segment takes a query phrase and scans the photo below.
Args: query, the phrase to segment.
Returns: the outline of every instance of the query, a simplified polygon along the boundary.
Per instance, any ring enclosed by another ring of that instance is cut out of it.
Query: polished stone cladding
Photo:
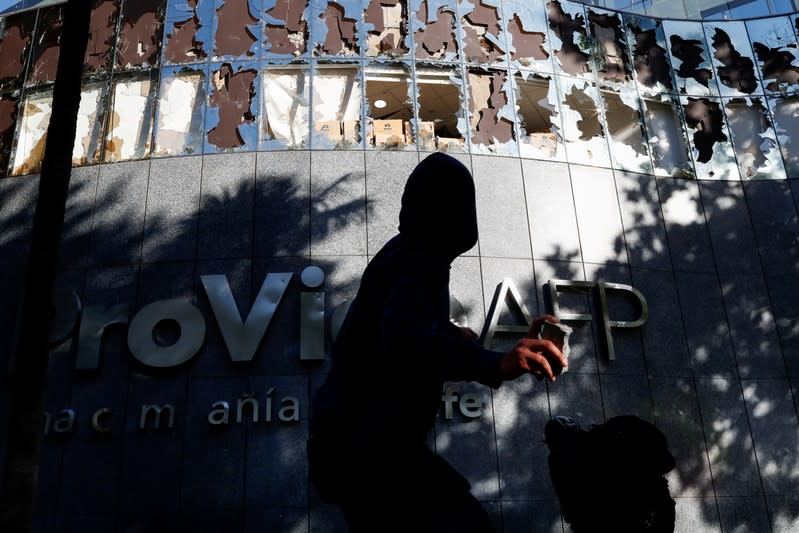
[[[228,2],[254,13],[250,36],[308,33],[311,44],[296,56],[286,49],[304,46],[297,38],[280,40],[281,58],[258,36],[249,55],[217,54],[214,49],[222,1],[154,4],[168,36],[176,21],[202,21],[190,50],[206,53],[204,62],[168,65],[164,49],[154,55],[156,63],[132,70],[113,52],[91,77],[100,112],[88,112],[70,185],[57,285],[78,292],[85,308],[129,304],[129,317],[156,299],[184,298],[202,310],[207,328],[204,346],[192,361],[159,373],[137,364],[127,349],[127,328],[114,325],[105,333],[99,370],[75,371],[75,343],[64,343],[51,354],[46,404],[54,418],[66,408],[77,414],[73,429],[44,435],[35,531],[48,532],[210,531],[341,532],[347,529],[337,508],[322,504],[308,483],[305,449],[311,395],[329,370],[329,363],[299,360],[301,270],[311,264],[325,272],[326,332],[334,309],[353,296],[368,261],[395,232],[404,180],[429,150],[447,150],[474,172],[480,240],[451,269],[451,290],[466,308],[469,326],[480,332],[499,283],[510,277],[531,314],[548,312],[544,286],[550,278],[631,284],[647,298],[650,316],[643,328],[614,331],[616,361],[608,361],[597,323],[575,321],[569,372],[550,385],[525,377],[495,390],[473,383],[456,384],[458,396],[473,392],[483,399],[482,417],[440,414],[429,443],[467,477],[501,532],[567,532],[548,473],[542,427],[552,415],[570,415],[586,427],[620,414],[637,414],[665,432],[678,465],[668,479],[677,507],[676,532],[794,532],[799,530],[799,151],[790,144],[799,127],[795,15],[742,22],[692,23],[621,17],[621,33],[614,33],[614,13],[563,1],[552,29],[542,2],[488,2],[470,19],[469,3],[429,2],[424,29],[440,38],[417,45],[420,19],[412,15],[405,53],[392,35],[404,35],[387,14],[370,48],[368,27],[358,22],[339,42],[320,30],[329,16],[341,29],[352,11],[311,1],[311,17],[294,17],[289,29],[274,23],[276,2]],[[0,80],[6,98],[33,117],[4,143],[11,171],[0,182],[0,366],[11,352],[40,177],[36,172],[38,113],[47,113],[47,98],[25,84]],[[232,364],[199,276],[224,273],[243,317],[270,271],[295,274],[252,362]],[[175,405],[174,428],[139,429],[142,404]],[[265,416],[267,396],[272,398],[273,420],[235,422],[236,402],[252,393]],[[299,398],[299,421],[283,422],[275,414],[285,396]],[[229,401],[232,421],[217,427],[208,423],[211,405]],[[480,28],[473,60],[447,45],[450,34],[464,43]],[[632,320],[636,311],[619,295],[610,298],[611,317]],[[588,312],[594,307],[588,296],[562,296],[564,311]],[[92,428],[92,414],[109,407],[104,435]],[[133,40],[142,45],[124,53],[143,57],[151,40]],[[540,46],[522,46],[515,35],[540,39]],[[7,427],[8,403],[0,400],[0,425]],[[498,5],[499,29],[492,36],[491,9]],[[24,153],[25,171],[13,172],[17,153]],[[367,54],[392,47],[400,57]],[[518,323],[513,311],[502,314],[501,323]],[[113,22],[114,34],[137,25]],[[752,50],[759,43],[771,69]],[[394,116],[377,114],[379,99]],[[164,84],[180,78],[173,96]],[[211,134],[223,122],[236,127]],[[582,16],[585,32],[571,28]]]
[[[453,264],[451,289],[468,311],[468,323],[479,332],[499,282],[511,277],[532,314],[547,310],[542,288],[548,279],[602,280],[633,285],[647,297],[651,316],[644,328],[614,331],[617,361],[607,361],[596,325],[575,322],[570,369],[554,386],[523,378],[494,391],[475,384],[460,384],[458,394],[474,391],[485,401],[482,418],[440,417],[430,443],[468,477],[502,532],[562,530],[558,503],[549,481],[542,430],[549,416],[569,414],[586,426],[620,414],[636,414],[655,423],[667,436],[678,466],[668,479],[678,506],[677,531],[795,531],[799,524],[799,428],[796,399],[799,392],[798,291],[799,180],[697,181],[510,157],[460,155],[476,179],[480,244]],[[76,372],[70,343],[53,353],[47,395],[48,411],[76,410],[75,432],[45,436],[38,511],[40,531],[127,531],[135,525],[149,530],[153,523],[201,525],[208,531],[343,531],[337,510],[320,504],[308,484],[304,455],[310,395],[327,371],[328,363],[303,363],[298,358],[300,282],[295,275],[252,364],[232,364],[198,276],[225,273],[242,314],[247,312],[267,272],[295,272],[312,263],[324,269],[326,318],[345,299],[352,298],[366,262],[395,231],[403,181],[424,154],[416,152],[291,151],[193,156],[78,168],[72,177],[58,285],[78,291],[86,307],[129,303],[131,315],[153,300],[184,297],[199,307],[207,319],[207,339],[199,355],[178,369],[154,374],[136,364],[125,346],[125,327],[107,331],[99,371]],[[18,301],[37,176],[2,179],[3,302]],[[270,387],[276,400],[290,394],[300,399],[300,422],[244,423],[212,428],[206,419],[213,401],[229,401],[233,409],[243,393],[252,393],[262,404]],[[139,430],[139,411],[143,403],[176,405],[175,429]],[[105,406],[112,410],[110,435],[99,435],[91,427],[91,414]],[[16,317],[13,305],[2,306],[5,349]],[[620,318],[634,314],[625,300],[611,298],[611,315]],[[586,299],[565,296],[566,311],[590,310]],[[500,322],[515,323],[512,312]]]

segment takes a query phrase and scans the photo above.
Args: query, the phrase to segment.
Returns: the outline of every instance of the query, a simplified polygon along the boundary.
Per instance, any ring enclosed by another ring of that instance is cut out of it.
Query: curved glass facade
[[[743,21],[676,21],[615,12],[574,2],[531,3],[519,0],[445,1],[409,0],[360,2],[153,0],[145,2],[94,1],[74,159],[74,165],[204,153],[299,149],[463,151],[578,163],[657,175],[718,179],[783,178],[799,176],[799,148],[792,145],[798,98],[797,14]],[[38,172],[49,118],[63,7],[54,7],[8,16],[0,22],[0,53],[10,59],[0,73],[1,96],[0,159],[9,176]]]

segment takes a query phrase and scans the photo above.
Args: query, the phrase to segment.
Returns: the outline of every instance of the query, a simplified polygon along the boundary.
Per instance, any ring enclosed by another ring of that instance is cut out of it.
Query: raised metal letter
[[[323,360],[325,356],[324,347],[324,292],[301,292],[300,351],[300,360]],[[320,287],[324,280],[324,273],[318,266],[308,266],[301,274],[301,280],[306,287],[312,289]]]
[[[266,277],[247,317],[245,322],[241,318],[226,276],[222,275],[212,275],[200,276],[228,350],[233,361],[251,361],[280,301],[281,301],[292,275],[291,273],[270,273]]]
[[[128,346],[133,356],[142,363],[148,366],[162,368],[177,366],[191,359],[201,348],[205,338],[205,320],[199,309],[186,300],[178,299],[155,301],[140,310],[134,317],[130,324],[128,334]],[[153,330],[158,323],[164,320],[175,320],[180,326],[180,336],[176,342],[169,346],[162,346],[155,342],[153,335]]]
[[[76,369],[82,370],[95,369],[99,367],[100,350],[104,331],[111,325],[128,323],[129,304],[118,304],[107,307],[88,307],[84,309],[81,320],[76,358]]]
[[[625,328],[632,328],[639,327],[647,321],[648,317],[648,305],[642,293],[631,286],[623,284],[600,282],[597,285],[599,296],[599,304],[603,326],[603,333],[605,337],[608,353],[608,358],[615,361],[615,353],[611,329],[612,327]],[[606,295],[606,290],[614,290],[628,292],[634,295],[639,303],[640,313],[638,319],[629,322],[625,321],[610,320]]]
[[[504,278],[502,282],[498,285],[481,335],[482,343],[486,348],[490,348],[496,333],[518,333],[522,335],[526,335],[532,322],[532,317],[526,307],[522,300],[519,292],[510,278]],[[526,326],[504,325],[498,325],[498,321],[500,316],[502,307],[506,301],[509,292],[511,297],[518,307],[527,325]]]
[[[48,342],[52,348],[59,345],[72,335],[81,312],[81,301],[77,293],[73,290],[64,289],[60,289],[55,291],[53,298],[53,315],[49,323]]]

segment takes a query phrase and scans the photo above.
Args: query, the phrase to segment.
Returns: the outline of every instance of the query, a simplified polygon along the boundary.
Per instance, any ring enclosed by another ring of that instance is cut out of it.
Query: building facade
[[[64,326],[50,360],[37,523],[39,531],[150,531],[156,528],[219,531],[345,531],[339,511],[320,502],[308,483],[305,450],[311,396],[330,366],[326,359],[340,315],[370,257],[395,233],[401,193],[408,174],[429,152],[446,151],[462,161],[475,175],[480,241],[452,267],[453,317],[478,331],[524,323],[525,315],[551,311],[554,285],[561,313],[576,314],[569,372],[551,386],[524,378],[495,390],[469,383],[448,386],[431,445],[469,479],[501,531],[567,531],[547,472],[543,425],[552,415],[571,415],[585,426],[625,413],[651,420],[667,435],[678,466],[669,476],[679,531],[789,531],[799,529],[799,214],[799,37],[799,14],[777,1],[759,2],[761,11],[740,20],[679,20],[667,11],[625,12],[567,1],[467,0],[94,0],[57,285]],[[0,18],[0,185],[0,351],[5,359],[12,348],[52,97],[64,7],[52,6]],[[640,317],[641,307],[625,286],[641,292],[650,311],[643,326],[604,331],[605,319],[631,322]],[[602,283],[624,285],[606,293],[607,314],[597,311]],[[512,344],[513,333],[486,335],[494,347]]]

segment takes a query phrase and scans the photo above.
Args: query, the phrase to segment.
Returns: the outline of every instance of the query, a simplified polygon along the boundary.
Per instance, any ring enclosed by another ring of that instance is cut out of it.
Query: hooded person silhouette
[[[310,478],[322,500],[339,504],[353,532],[427,531],[468,533],[494,531],[489,516],[470,491],[470,483],[427,447],[427,436],[434,424],[444,381],[476,381],[497,389],[503,381],[528,373],[555,381],[549,360],[566,367],[566,361],[559,349],[549,341],[526,337],[507,353],[486,350],[475,340],[477,335],[451,323],[449,315],[449,270],[453,259],[475,246],[478,236],[474,186],[470,172],[456,159],[437,152],[424,159],[409,176],[402,198],[398,233],[371,259],[332,349],[330,373],[314,398],[308,447]],[[530,332],[537,331],[544,319],[557,322],[553,316],[535,318]]]

